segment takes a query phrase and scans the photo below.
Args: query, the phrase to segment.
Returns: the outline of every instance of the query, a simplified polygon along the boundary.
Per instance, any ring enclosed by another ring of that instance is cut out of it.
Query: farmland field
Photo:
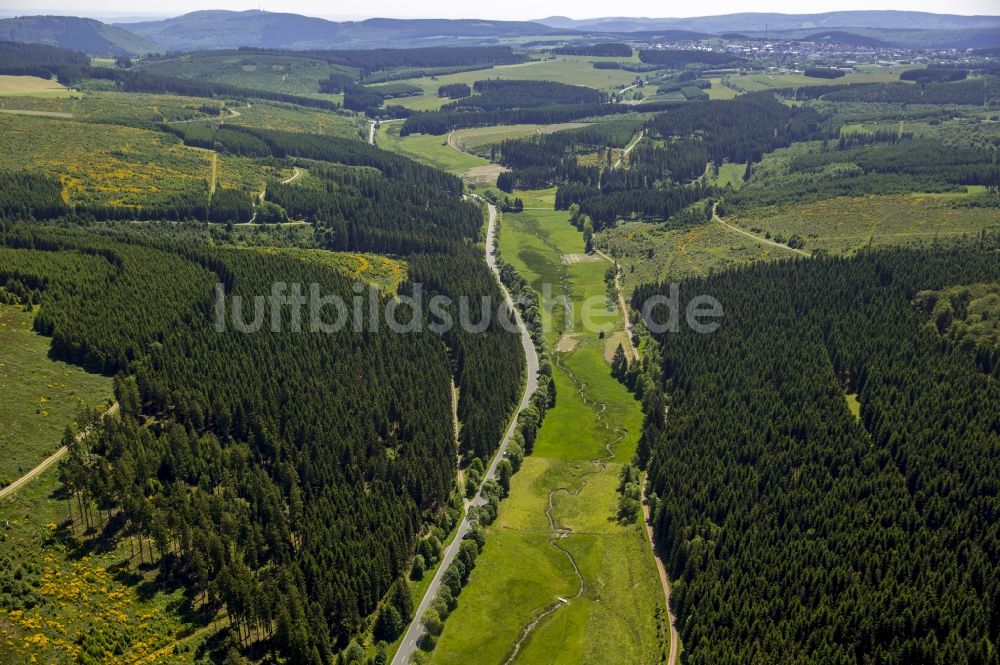
[[[520,214],[505,214],[500,242],[501,254],[541,293],[549,283],[555,294],[564,293],[574,303],[573,330],[561,333],[568,320],[561,316],[548,319],[546,336],[555,349],[556,406],[548,411],[533,452],[513,479],[510,497],[502,503],[496,523],[487,532],[487,544],[431,658],[434,664],[505,663],[521,633],[548,607],[559,606],[535,625],[521,645],[514,663],[621,663],[656,662],[666,642],[662,630],[663,601],[648,544],[638,524],[620,524],[616,519],[618,474],[634,452],[642,419],[638,401],[612,377],[605,356],[605,340],[621,328],[620,312],[607,301],[603,276],[609,264],[596,257],[581,258],[583,235],[569,224],[566,213],[550,211],[553,191],[518,192],[528,209]],[[582,304],[590,298],[597,328],[583,330]]]
[[[778,73],[756,74],[724,77],[730,84],[739,91],[748,92],[779,88],[834,84],[841,85],[856,83],[883,83],[897,81],[900,73],[914,67],[901,66],[903,67],[865,67],[858,71],[851,72],[842,77],[835,79],[828,79],[808,77],[801,73],[792,72]]]

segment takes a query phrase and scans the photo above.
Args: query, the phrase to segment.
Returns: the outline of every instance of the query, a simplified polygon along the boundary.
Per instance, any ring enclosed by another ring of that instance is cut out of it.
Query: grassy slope
[[[340,96],[318,93],[319,82],[335,72],[354,76],[358,72],[353,68],[331,65],[319,60],[301,57],[291,52],[286,55],[266,55],[250,53],[228,54],[187,54],[172,58],[152,61],[141,66],[143,70],[158,74],[218,82],[247,88],[333,99]]]
[[[399,135],[400,123],[384,123],[380,126],[376,139],[378,146],[389,151],[396,152],[421,162],[452,173],[461,174],[472,168],[488,165],[489,161],[459,151],[448,145],[448,135],[411,135],[401,139]]]
[[[346,252],[334,252],[322,249],[281,248],[269,247],[255,247],[254,251],[270,254],[284,254],[297,257],[300,261],[327,266],[356,280],[375,285],[382,291],[394,293],[406,276],[406,266],[405,262],[374,254]]]
[[[41,92],[64,91],[66,88],[54,80],[31,76],[0,75],[0,95],[19,94],[31,94]]]
[[[183,192],[204,191],[211,171],[208,151],[194,150],[183,146],[177,139],[161,133],[112,125],[87,124],[68,120],[0,114],[0,135],[4,136],[5,148],[0,154],[0,168],[15,170],[33,168],[61,177],[69,201],[107,204],[144,205],[152,199],[166,203]]]
[[[500,241],[502,255],[541,291],[543,282],[553,284],[554,293],[566,292],[575,304],[573,350],[560,353],[554,373],[558,393],[557,406],[548,413],[534,451],[513,480],[510,498],[502,504],[497,522],[489,529],[487,545],[454,614],[450,617],[432,660],[436,663],[503,663],[524,626],[559,598],[571,599],[539,623],[521,648],[516,663],[622,663],[655,662],[661,646],[657,616],[663,605],[653,561],[638,525],[621,525],[614,520],[617,501],[617,480],[622,464],[633,455],[642,419],[637,401],[610,376],[599,334],[580,330],[581,303],[592,297],[598,318],[610,331],[621,328],[616,311],[606,305],[603,276],[608,264],[589,260],[565,264],[559,254],[578,254],[583,246],[582,234],[569,225],[565,213],[531,209],[517,215],[506,214]],[[551,207],[553,191],[520,193],[527,207]],[[551,492],[553,523],[573,533],[555,542],[545,514]],[[580,585],[566,552],[571,553],[584,579],[583,594],[575,598]],[[551,329],[546,335],[553,344],[559,335]]]
[[[0,610],[0,663],[44,662],[53,663],[75,662],[81,635],[98,631],[109,637],[128,631],[132,635],[118,655],[108,654],[100,662],[126,663],[176,641],[186,628],[174,609],[181,600],[181,592],[159,593],[141,584],[148,575],[122,565],[130,554],[127,542],[107,552],[81,549],[65,529],[67,502],[55,494],[59,484],[56,467],[52,467],[35,480],[0,503],[0,522],[8,526],[0,533],[0,558],[20,562],[25,580],[33,584],[41,602],[30,610]],[[73,418],[81,401],[97,407],[111,398],[111,380],[47,358],[49,339],[26,330],[32,316],[13,306],[0,306],[0,348],[4,348],[0,371],[0,421],[4,422],[0,439],[0,456],[4,472],[17,471],[17,465],[31,466],[58,446],[64,428]],[[155,662],[192,662],[192,652],[177,657],[162,655]],[[204,633],[188,642],[192,646],[205,637]],[[41,406],[40,397],[48,399]]]
[[[796,233],[805,240],[806,249],[825,249],[834,253],[851,254],[870,244],[903,244],[978,233],[983,229],[1000,227],[1000,210],[988,208],[956,208],[951,205],[965,194],[904,194],[896,195],[853,197],[840,197],[807,204],[760,208],[727,220],[748,229],[759,229],[774,236],[780,234],[787,238]]]
[[[0,487],[5,486],[25,473],[58,448],[65,426],[73,420],[81,407],[101,407],[111,396],[110,378],[88,373],[78,367],[47,358],[50,339],[33,333],[31,326],[34,315],[14,306],[0,305],[0,346],[3,350],[0,366],[0,422],[4,423],[0,431]]]
[[[124,543],[109,551],[80,548],[63,524],[67,514],[67,502],[57,495],[58,480],[55,467],[0,504],[0,522],[9,524],[0,537],[0,556],[34,568],[24,576],[34,587],[42,603],[29,610],[0,610],[0,664],[75,662],[80,649],[79,639],[85,635],[102,635],[106,642],[119,644],[119,654],[106,653],[98,662],[113,664],[131,663],[160,649],[171,647],[153,661],[159,663],[193,663],[194,648],[213,631],[200,631],[200,623],[186,624],[178,613],[183,601],[183,591],[161,592],[157,583],[146,584],[155,577],[155,572],[128,566],[129,545]],[[174,644],[181,645],[179,655],[172,654]]]
[[[678,280],[688,276],[704,275],[713,270],[720,270],[754,261],[789,258],[791,253],[763,245],[726,229],[718,224],[705,224],[679,230],[666,230],[660,225],[629,221],[597,235],[596,245],[617,259],[624,270],[623,288],[628,296],[637,284],[667,280]]]

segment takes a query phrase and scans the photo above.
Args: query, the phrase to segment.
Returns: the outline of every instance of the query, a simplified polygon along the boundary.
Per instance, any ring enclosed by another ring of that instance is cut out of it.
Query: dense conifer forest
[[[992,644],[1000,630],[997,542],[1000,426],[998,388],[968,349],[939,341],[925,326],[930,314],[912,303],[920,291],[1000,279],[995,235],[959,246],[937,245],[915,250],[877,249],[850,259],[826,259],[757,266],[684,283],[683,293],[713,295],[724,304],[726,316],[718,332],[705,336],[689,330],[657,336],[663,355],[659,384],[669,396],[669,417],[648,412],[641,453],[648,459],[656,537],[666,555],[686,658],[692,663],[781,662],[822,663],[996,663],[998,656]],[[662,285],[637,288],[634,303],[669,289]],[[844,394],[858,395],[860,418],[851,415]]]
[[[41,302],[35,329],[52,337],[52,355],[116,377],[116,394],[124,415],[120,423],[109,418],[79,447],[63,472],[64,484],[102,536],[133,539],[161,569],[166,581],[187,585],[196,603],[226,610],[240,643],[261,641],[295,663],[331,663],[331,650],[362,630],[385,596],[405,622],[409,609],[396,607],[390,589],[407,575],[424,527],[444,518],[456,477],[449,382],[459,385],[464,461],[488,460],[498,444],[523,380],[523,355],[518,336],[503,329],[494,315],[483,332],[393,333],[382,321],[370,334],[358,335],[351,324],[337,334],[297,333],[290,309],[280,312],[281,332],[270,330],[270,314],[257,334],[214,331],[213,283],[223,283],[229,297],[268,296],[274,283],[314,284],[350,303],[357,294],[348,278],[326,267],[253,250],[195,245],[161,227],[57,228],[3,222],[0,282],[28,302]],[[267,199],[314,221],[321,246],[404,255],[412,271],[398,291],[412,295],[417,282],[434,294],[471,297],[473,323],[478,322],[478,297],[501,303],[499,288],[474,246],[483,220],[479,206],[461,201],[459,179],[356,141],[262,130],[192,129],[182,136],[234,154],[309,158],[310,179],[302,188],[271,182]],[[45,179],[5,176],[18,195],[4,208],[8,217],[44,212],[57,186]],[[249,202],[236,198],[228,204],[247,214]],[[253,321],[253,313],[243,310],[241,321]]]

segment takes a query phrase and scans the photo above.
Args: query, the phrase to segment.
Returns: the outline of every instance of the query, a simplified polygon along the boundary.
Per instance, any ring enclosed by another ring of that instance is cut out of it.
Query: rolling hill
[[[0,41],[10,41],[28,43],[38,43],[83,52],[94,55],[133,55],[154,52],[159,52],[163,50],[156,42],[114,26],[90,19],[62,16],[27,16],[0,20]]]
[[[503,21],[426,19],[410,20],[378,18],[354,22],[337,22],[294,14],[253,11],[199,11],[165,20],[119,24],[118,27],[155,41],[172,50],[186,50],[249,47],[301,49],[331,49],[400,47],[438,45],[473,44],[501,37],[554,34],[560,30],[535,23]]]
[[[900,11],[871,10],[867,11],[846,11],[811,14],[747,13],[687,18],[657,18],[611,17],[577,20],[561,17],[542,18],[536,22],[555,28],[594,31],[645,31],[669,28],[717,34],[721,33],[771,30],[776,31],[806,29],[861,28],[899,30],[950,30],[1000,27],[1000,16],[969,16]]]

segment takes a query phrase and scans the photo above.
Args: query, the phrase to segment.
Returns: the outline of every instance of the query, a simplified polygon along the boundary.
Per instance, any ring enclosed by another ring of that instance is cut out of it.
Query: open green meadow
[[[86,92],[70,97],[20,96],[0,101],[0,108],[11,110],[26,110],[65,114],[75,119],[87,122],[121,124],[150,123],[167,123],[200,119],[213,119],[223,113],[224,102],[220,101],[180,96],[113,92]]]
[[[380,148],[401,154],[434,167],[459,175],[477,167],[491,166],[487,160],[462,152],[448,143],[448,135],[433,135],[415,134],[404,137],[399,136],[401,123],[381,123],[376,136],[376,143]]]
[[[544,125],[540,124],[522,124],[458,129],[452,132],[452,143],[465,151],[477,152],[477,149],[487,148],[491,144],[510,139],[525,138],[537,134],[546,134],[558,131],[586,126],[587,123],[575,122]]]
[[[522,214],[505,214],[500,239],[501,255],[541,292],[550,283],[553,296],[565,295],[574,306],[573,317],[546,317],[546,337],[554,350],[557,405],[548,412],[535,447],[512,482],[510,497],[502,503],[497,521],[488,530],[487,543],[431,658],[434,664],[503,664],[519,643],[515,663],[656,663],[665,647],[664,603],[651,551],[639,524],[621,524],[616,520],[618,475],[634,453],[642,421],[641,407],[627,389],[611,377],[605,346],[611,335],[622,330],[620,312],[607,299],[604,275],[610,263],[583,253],[583,234],[569,224],[567,213],[551,211],[554,190],[518,193],[527,208]],[[587,301],[604,333],[582,329],[583,305]],[[572,321],[572,331],[562,332]]]
[[[332,112],[273,101],[230,101],[167,95],[98,91],[59,95],[32,93],[0,97],[0,111],[50,115],[94,123],[127,124],[181,123],[198,121],[213,122],[281,130],[315,133],[356,138],[366,134],[367,125],[361,117],[349,111]]]
[[[723,84],[721,78],[710,78],[708,79],[711,83],[711,87],[708,91],[710,100],[725,100],[734,98],[738,96],[739,92]]]
[[[0,489],[15,480],[35,466],[59,447],[65,426],[73,421],[81,409],[106,408],[111,392],[111,382],[108,377],[89,373],[76,366],[47,358],[51,339],[37,334],[32,329],[34,314],[13,305],[0,305],[0,409],[0,421],[3,425],[0,435]]]
[[[722,187],[730,186],[738,190],[743,184],[743,176],[746,168],[745,164],[726,163],[721,164],[717,170],[711,162],[706,169],[706,175],[710,183],[715,186]]]

